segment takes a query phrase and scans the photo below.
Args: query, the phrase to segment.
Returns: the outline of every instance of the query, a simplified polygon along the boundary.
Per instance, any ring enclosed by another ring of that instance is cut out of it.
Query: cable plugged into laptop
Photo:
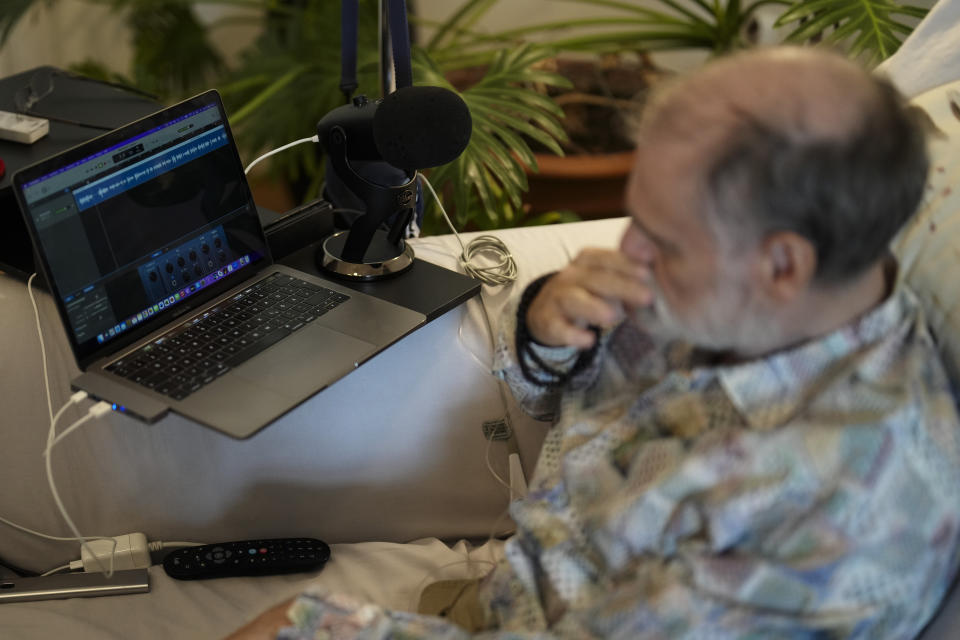
[[[27,289],[33,308],[43,365],[43,377],[50,420],[46,443],[42,455],[51,492],[59,512],[71,530],[72,536],[53,536],[33,530],[1,517],[0,522],[19,530],[41,538],[65,542],[75,541],[81,543],[81,559],[45,572],[43,576],[67,572],[104,573],[106,579],[112,578],[115,571],[142,569],[151,566],[151,553],[167,549],[202,545],[194,542],[158,542],[148,543],[144,533],[132,533],[114,537],[82,535],[67,512],[57,490],[53,476],[52,453],[55,446],[84,424],[102,417],[113,411],[125,412],[125,407],[99,400],[82,390],[73,393],[58,411],[53,411],[47,365],[46,350],[38,305],[31,286],[36,274],[28,278]],[[56,428],[60,420],[71,407],[75,407],[89,399],[95,401],[81,417],[58,434]]]
[[[75,538],[80,541],[82,546],[96,563],[101,571],[109,577],[113,576],[116,541],[111,539],[107,542],[111,546],[110,561],[105,565],[89,546],[90,542],[86,537],[82,536],[66,509],[55,485],[52,467],[52,453],[54,446],[84,424],[92,420],[103,416],[112,411],[111,405],[105,402],[98,402],[89,408],[86,414],[58,435],[55,426],[66,410],[88,398],[88,394],[82,390],[73,394],[68,402],[63,405],[53,417],[49,426],[47,441],[43,454],[48,482],[54,501],[61,515]]]
[[[51,439],[48,443],[48,447],[44,452],[45,457],[49,456],[52,448],[71,433],[87,422],[101,417],[109,413],[114,410],[114,406],[104,401],[98,401],[89,408],[85,416],[75,422],[59,434],[55,434],[54,426],[65,409],[88,398],[88,394],[82,390],[74,393],[67,404],[62,407],[60,411],[54,418],[51,428]]]

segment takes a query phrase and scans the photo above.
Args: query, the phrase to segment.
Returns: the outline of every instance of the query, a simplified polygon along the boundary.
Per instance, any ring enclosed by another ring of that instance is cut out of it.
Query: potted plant
[[[132,33],[135,60],[129,74],[110,74],[97,61],[84,61],[71,69],[154,92],[161,101],[171,101],[214,85],[221,91],[237,138],[248,160],[261,152],[311,134],[320,117],[343,102],[339,81],[340,38],[328,25],[339,25],[340,3],[332,0],[165,0],[147,3],[136,0],[111,0],[114,7],[125,14]],[[536,63],[552,54],[548,48],[524,44],[511,51],[489,52],[490,71],[481,83],[461,93],[473,116],[473,139],[460,159],[431,173],[435,186],[450,196],[458,225],[484,229],[517,225],[522,217],[521,196],[528,184],[523,167],[536,165],[523,134],[559,154],[563,133],[559,123],[560,109],[532,87],[566,82],[561,76],[537,68]],[[203,23],[195,10],[202,5],[232,5],[260,12],[230,19],[263,22],[262,32],[231,69],[220,57],[210,42],[210,36],[223,22]],[[269,168],[297,188],[295,199],[312,199],[318,193],[324,167],[313,145],[301,145],[277,156]],[[378,4],[375,0],[360,0],[358,79],[360,92],[379,97],[377,32]],[[414,58],[416,82],[450,86],[427,53],[419,49]],[[0,5],[0,45],[28,8],[39,0]],[[438,213],[425,223],[425,229],[443,230]]]
[[[768,5],[779,8],[778,23],[792,28],[787,40],[801,41],[816,38],[845,43],[849,52],[874,62],[891,54],[911,28],[903,19],[923,17],[926,9],[879,0],[749,0],[655,0],[652,8],[631,0],[559,0],[581,5],[598,14],[576,20],[552,21],[485,34],[474,25],[496,5],[498,0],[465,0],[436,28],[431,39],[414,55],[416,81],[460,89],[474,116],[474,138],[461,159],[431,172],[432,180],[450,197],[459,227],[488,228],[571,218],[555,211],[556,203],[538,204],[520,199],[540,170],[560,176],[545,187],[531,188],[557,195],[559,184],[586,195],[586,203],[610,202],[601,209],[618,208],[623,178],[631,163],[628,149],[612,155],[584,148],[583,140],[596,140],[598,133],[570,137],[560,123],[601,123],[608,132],[610,121],[642,105],[646,87],[660,75],[646,57],[646,52],[670,49],[703,49],[715,56],[750,43],[750,24],[759,8]],[[213,86],[220,88],[246,157],[310,134],[318,118],[342,102],[339,90],[339,37],[328,28],[339,23],[339,3],[331,0],[109,0],[128,19],[135,53],[131,71],[116,79],[156,93],[164,102]],[[232,5],[256,12],[223,20],[263,23],[262,33],[233,67],[226,64],[210,43],[210,36],[224,21],[204,23],[194,10],[201,5]],[[298,199],[315,197],[322,179],[322,166],[312,145],[302,145],[276,157],[269,170],[297,186]],[[378,96],[376,41],[377,1],[360,0],[359,90]],[[578,84],[570,66],[554,60],[553,52],[585,54],[599,58],[599,91]],[[0,5],[0,45],[28,8],[41,0],[24,0]],[[631,59],[641,75],[641,86],[616,93],[611,75],[626,69]],[[455,72],[479,67],[485,70],[477,79],[455,87],[449,80]],[[574,183],[574,174],[601,175],[604,181],[595,192]],[[100,65],[89,61],[75,67],[90,75],[110,76]],[[436,208],[432,207],[424,229],[443,230]],[[568,165],[584,163],[593,168],[571,170]],[[546,46],[529,44],[533,38],[546,39]],[[572,207],[589,214],[588,203]],[[554,169],[558,156],[570,157]],[[576,109],[587,115],[574,118]],[[533,154],[532,146],[546,153]],[[569,194],[561,202],[569,207]]]
[[[590,17],[573,20],[553,20],[487,34],[474,26],[494,9],[497,0],[466,0],[446,21],[430,25],[436,29],[426,48],[442,69],[449,71],[484,64],[490,51],[532,39],[546,42],[561,54],[550,63],[553,70],[572,80],[566,89],[555,85],[544,90],[562,107],[569,140],[564,146],[565,156],[537,155],[538,172],[530,175],[530,188],[526,201],[533,212],[552,210],[564,202],[585,216],[620,214],[623,185],[631,163],[629,123],[640,109],[648,90],[664,73],[650,63],[647,53],[668,50],[702,50],[711,55],[721,55],[755,43],[758,10],[774,11],[776,27],[784,28],[787,42],[825,41],[872,65],[891,55],[928,9],[886,0],[712,0],[654,0],[642,3],[636,0],[553,0],[590,9]],[[569,54],[592,56],[592,61],[568,58]]]

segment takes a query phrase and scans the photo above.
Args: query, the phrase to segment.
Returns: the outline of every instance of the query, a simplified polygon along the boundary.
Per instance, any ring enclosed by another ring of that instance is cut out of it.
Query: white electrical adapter
[[[86,545],[81,545],[81,563],[85,572],[105,572],[110,570],[111,554],[113,558],[113,570],[117,571],[144,568],[148,568],[151,564],[150,552],[145,534],[141,533],[132,533],[112,538],[117,542],[114,550],[112,539],[105,539],[89,540]]]
[[[0,139],[27,144],[32,144],[49,133],[49,120],[42,118],[0,110]]]

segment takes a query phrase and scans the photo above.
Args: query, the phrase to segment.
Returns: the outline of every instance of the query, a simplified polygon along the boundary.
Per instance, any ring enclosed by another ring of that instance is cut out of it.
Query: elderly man
[[[718,61],[668,87],[647,106],[639,133],[637,159],[626,197],[632,220],[618,250],[585,250],[568,267],[534,282],[522,295],[515,320],[498,349],[501,371],[526,411],[557,422],[547,437],[527,497],[511,505],[517,528],[498,567],[477,587],[459,586],[444,619],[356,606],[333,596],[303,596],[288,612],[297,625],[281,637],[311,637],[319,629],[337,637],[501,637],[734,638],[803,637],[910,638],[928,621],[955,571],[960,520],[960,437],[953,396],[916,299],[898,283],[888,243],[920,203],[928,167],[923,132],[915,116],[892,87],[838,56],[809,49],[782,48],[742,54]],[[257,622],[271,632],[285,620],[286,605]]]

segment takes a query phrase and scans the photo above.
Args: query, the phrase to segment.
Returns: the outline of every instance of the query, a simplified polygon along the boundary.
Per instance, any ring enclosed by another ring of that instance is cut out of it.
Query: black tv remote
[[[186,580],[241,576],[260,576],[311,571],[322,567],[330,558],[330,550],[327,544],[317,539],[309,538],[278,538],[229,542],[178,549],[168,554],[163,561],[164,570],[171,578]]]

